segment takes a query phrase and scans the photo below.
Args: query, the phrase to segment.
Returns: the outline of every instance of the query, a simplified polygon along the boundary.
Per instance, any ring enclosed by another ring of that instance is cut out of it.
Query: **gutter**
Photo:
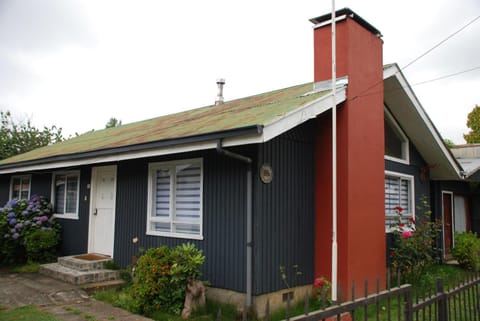
[[[164,148],[172,146],[193,144],[202,142],[239,136],[252,135],[257,135],[263,132],[263,125],[251,125],[248,126],[220,131],[169,139],[165,139],[157,141],[132,145],[116,147],[76,153],[66,154],[23,161],[0,164],[0,170],[14,169],[29,166],[51,164],[65,161],[84,160],[99,157],[105,157],[113,155],[118,155],[148,150],[152,150],[160,148]]]
[[[222,148],[222,141],[220,138],[217,142],[216,150],[220,154],[240,161],[247,165],[246,182],[247,182],[246,199],[246,217],[247,221],[246,242],[246,307],[252,307],[252,295],[253,273],[253,223],[252,225],[253,217],[252,211],[253,205],[252,199],[253,197],[253,186],[252,163],[252,159],[248,157],[226,150]]]

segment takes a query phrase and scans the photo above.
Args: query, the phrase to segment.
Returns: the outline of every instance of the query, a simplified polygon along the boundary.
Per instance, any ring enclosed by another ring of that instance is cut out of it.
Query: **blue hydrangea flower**
[[[11,201],[7,202],[6,206],[10,208],[14,208],[18,205],[18,201],[16,200],[9,200]]]
[[[10,219],[15,217],[15,213],[14,212],[10,212],[7,214],[7,218]]]
[[[27,220],[24,222],[25,227],[26,226],[27,226],[31,224],[31,221]]]
[[[11,226],[15,226],[17,222],[15,218],[11,218],[13,219],[10,219],[9,223]]]
[[[20,235],[18,233],[14,233],[12,236],[13,239],[18,239]]]
[[[20,229],[23,228],[24,225],[21,223],[17,223],[14,228],[16,229]]]
[[[23,216],[27,216],[29,213],[29,211],[25,210],[21,212],[22,217]]]

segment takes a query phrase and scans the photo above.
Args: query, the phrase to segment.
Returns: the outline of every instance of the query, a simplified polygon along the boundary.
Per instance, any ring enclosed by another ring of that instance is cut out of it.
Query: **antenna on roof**
[[[225,83],[225,79],[223,78],[218,78],[216,82],[218,87],[218,91],[217,96],[215,101],[215,105],[219,105],[224,103],[223,91],[223,87]]]

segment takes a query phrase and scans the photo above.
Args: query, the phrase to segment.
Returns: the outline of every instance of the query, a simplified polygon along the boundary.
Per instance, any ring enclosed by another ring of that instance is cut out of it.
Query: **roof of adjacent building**
[[[106,129],[92,131],[58,143],[40,148],[0,161],[0,170],[43,162],[53,162],[67,159],[85,157],[92,157],[116,154],[188,143],[197,143],[213,137],[223,138],[236,136],[261,135],[264,127],[271,125],[282,119],[286,118],[297,110],[313,105],[331,92],[331,90],[313,91],[313,83],[308,83],[219,104],[177,113]]]

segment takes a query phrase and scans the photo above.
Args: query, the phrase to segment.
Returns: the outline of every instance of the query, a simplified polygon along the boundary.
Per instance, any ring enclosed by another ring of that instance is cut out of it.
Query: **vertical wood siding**
[[[279,290],[286,287],[281,278],[280,266],[284,266],[287,274],[287,280],[290,286],[305,285],[313,282],[314,260],[314,152],[311,123],[307,123],[276,138],[270,142],[259,146],[259,167],[264,163],[270,164],[273,171],[273,179],[271,183],[265,184],[260,181],[257,170],[254,175],[255,188],[254,245],[254,294],[261,294]],[[303,273],[299,276],[295,276],[295,270],[294,265],[298,265],[298,271]]]
[[[208,280],[213,286],[240,291],[245,291],[245,194],[246,170],[245,165],[235,160],[219,155],[214,150],[205,152],[187,154],[175,157],[164,157],[145,160],[121,162],[118,167],[115,242],[114,258],[120,265],[125,266],[132,262],[132,257],[136,255],[141,247],[146,249],[163,245],[172,246],[188,242],[194,243],[198,248],[202,249],[206,258],[203,271],[203,279]],[[148,163],[182,159],[197,158],[202,156],[204,169],[203,204],[203,240],[194,240],[146,235],[148,174]],[[236,151],[245,154],[249,153],[250,148]],[[135,244],[131,241],[136,237],[140,240]]]
[[[79,206],[79,220],[58,219],[63,228],[62,241],[62,255],[70,255],[86,253],[88,250],[88,239],[89,217],[90,193],[88,186],[90,184],[91,172],[91,167],[84,167],[80,168]],[[50,180],[52,178],[50,174]]]

